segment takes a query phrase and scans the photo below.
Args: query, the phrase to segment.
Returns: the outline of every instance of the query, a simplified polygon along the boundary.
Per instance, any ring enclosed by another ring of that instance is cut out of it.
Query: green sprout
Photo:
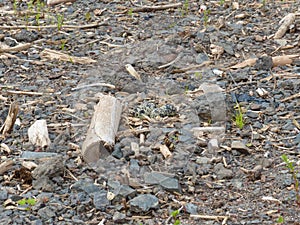
[[[185,0],[182,7],[181,12],[181,16],[183,17],[187,15],[189,11],[189,0]]]
[[[132,17],[133,15],[133,10],[134,9],[130,8],[127,13],[128,13],[128,15]]]
[[[67,42],[67,40],[61,40],[61,50],[64,51],[65,49],[65,45]]]
[[[35,19],[38,26],[40,25],[40,13],[38,13],[35,15]]]
[[[295,168],[293,164],[289,159],[287,156],[288,155],[283,154],[281,157],[284,162],[285,162],[286,166],[287,167],[289,171],[292,176],[292,178],[294,182],[294,188],[296,195],[296,203],[299,207],[300,205],[300,201],[299,186],[299,182],[297,176],[297,171],[296,173]]]
[[[57,14],[57,26],[58,30],[62,30],[61,29],[63,25],[64,16],[60,14]]]
[[[173,225],[180,225],[181,223],[179,219],[178,218],[179,213],[180,215],[180,211],[179,210],[175,210],[171,212],[171,216],[173,217],[174,221]]]
[[[87,22],[91,20],[91,14],[92,13],[88,12],[85,14],[85,18]]]
[[[203,12],[204,18],[203,16],[204,22],[204,26],[206,27],[208,23],[209,17],[209,15],[211,11],[209,10],[204,10]]]
[[[243,128],[245,124],[245,121],[243,112],[241,107],[237,102],[236,104],[236,110],[233,120],[235,122],[236,126],[240,128],[240,129],[244,129]]]
[[[201,80],[203,77],[202,73],[197,71],[198,72],[194,72],[196,73],[194,74],[196,78],[197,78]]]
[[[13,8],[15,12],[16,13],[17,13],[18,3],[18,1],[16,0],[14,0],[13,4]]]
[[[30,208],[36,204],[36,199],[32,198],[30,198],[26,199],[28,198],[24,198],[18,201],[17,202],[18,205],[25,207],[26,210],[30,210]]]
[[[281,216],[279,216],[278,220],[277,218],[277,223],[282,224],[280,223],[284,223],[284,218]]]
[[[220,0],[219,4],[220,2],[220,5],[223,5],[225,2],[225,0]]]

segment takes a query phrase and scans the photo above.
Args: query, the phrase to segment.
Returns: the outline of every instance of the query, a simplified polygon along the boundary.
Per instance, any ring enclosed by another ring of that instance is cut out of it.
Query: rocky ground
[[[297,186],[300,143],[300,109],[299,10],[300,4],[296,1],[196,1],[192,0],[180,1],[102,1],[80,0],[70,3],[47,6],[41,2],[0,0],[0,97],[1,101],[0,120],[1,127],[0,202],[0,224],[221,224],[300,224]],[[109,156],[100,158],[96,163],[87,164],[82,158],[81,149],[100,94],[110,94],[122,102],[123,110],[114,148]],[[33,145],[28,139],[28,129],[36,120],[46,119],[51,144],[43,148]],[[295,13],[295,19],[281,38],[274,38],[282,19],[290,13]],[[13,128],[9,131],[5,125],[12,105],[19,108]],[[274,62],[274,56],[293,55],[291,61]],[[125,68],[129,63],[142,78],[132,76]],[[292,164],[289,171],[281,156],[286,155]],[[251,63],[239,64],[250,58],[259,58]]]

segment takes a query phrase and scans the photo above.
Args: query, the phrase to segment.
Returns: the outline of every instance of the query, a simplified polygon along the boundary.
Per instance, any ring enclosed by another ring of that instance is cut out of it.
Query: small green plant
[[[35,18],[36,22],[39,27],[40,24],[40,13],[36,13]]]
[[[57,21],[57,26],[58,30],[62,30],[61,29],[63,25],[64,17],[62,14],[58,14],[56,15]]]
[[[280,223],[284,223],[284,218],[281,216],[279,216],[278,220],[277,218],[277,223],[282,224]]]
[[[203,77],[202,73],[200,72],[195,72],[195,74],[194,74],[196,78],[197,78],[201,80]]]
[[[296,196],[296,203],[299,207],[300,205],[300,199],[299,186],[299,182],[297,177],[297,173],[293,164],[289,159],[287,156],[288,155],[283,154],[281,157],[284,162],[285,162],[286,166],[291,174],[292,176],[292,177],[294,184],[294,188]]]
[[[183,17],[187,15],[189,11],[189,0],[185,0],[182,7],[181,12],[181,16]]]
[[[178,218],[179,213],[180,215],[180,211],[179,210],[175,210],[171,212],[171,216],[173,217],[174,221],[173,225],[180,225],[181,223],[179,219]]]
[[[208,9],[209,10],[204,10],[203,12],[204,26],[206,27],[208,23],[209,19],[209,16],[211,11]]]
[[[15,13],[17,13],[18,5],[18,1],[16,0],[14,0],[13,5],[13,9]]]
[[[243,112],[241,107],[238,102],[237,104],[236,102],[235,110],[236,110],[233,120],[237,127],[240,127],[238,128],[243,129],[244,125],[245,125],[245,121]]]
[[[91,18],[91,14],[92,13],[88,12],[85,14],[85,18],[87,22],[90,21],[92,17]]]
[[[130,8],[127,13],[128,13],[128,15],[132,17],[133,15],[133,10],[134,9]]]
[[[33,198],[25,198],[23,199],[22,199],[18,201],[17,202],[18,205],[24,207],[25,207],[26,210],[30,210],[30,208],[36,204],[36,200]]]
[[[67,40],[61,40],[61,50],[64,51],[65,49],[65,45],[67,42]]]
[[[219,1],[220,5],[223,5],[225,2],[225,0],[221,0]]]

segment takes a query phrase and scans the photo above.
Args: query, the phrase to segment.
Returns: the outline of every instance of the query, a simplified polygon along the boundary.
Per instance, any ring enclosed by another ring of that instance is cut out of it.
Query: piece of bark
[[[273,67],[286,65],[291,64],[292,64],[295,58],[299,58],[299,55],[284,55],[282,56],[278,56],[272,57],[273,63]]]
[[[62,3],[73,2],[77,1],[75,0],[47,0],[47,5],[54,5]]]
[[[29,140],[32,144],[37,146],[40,147],[45,147],[49,146],[51,142],[49,138],[47,126],[46,120],[38,120],[34,122],[28,130],[28,134]]]
[[[168,157],[172,156],[172,154],[169,149],[166,145],[162,145],[159,147],[160,151],[164,157],[165,158],[170,158]]]
[[[287,15],[280,21],[281,25],[276,33],[275,32],[274,39],[278,39],[284,36],[284,35],[289,28],[290,26],[295,20],[296,15],[294,13],[290,13]]]
[[[121,116],[122,108],[120,101],[114,97],[109,95],[101,95],[98,103],[95,107],[94,112],[86,138],[82,146],[82,153],[84,160],[88,163],[95,162],[101,158],[107,157],[112,149],[115,142],[115,136],[117,132]]]
[[[299,58],[299,55],[284,55],[282,56],[278,56],[272,57],[273,67],[286,65],[291,64],[298,58]],[[238,69],[243,68],[249,66],[253,66],[256,64],[257,58],[251,58],[230,67],[232,69]]]
[[[46,49],[42,51],[40,56],[43,58],[53,60],[57,60],[69,62],[81,64],[85,64],[96,63],[97,61],[92,59],[88,57],[79,57],[73,56],[57,51],[49,49]]]
[[[131,64],[126,64],[125,67],[127,71],[128,71],[130,75],[134,77],[138,80],[142,81],[140,76]]]
[[[12,130],[16,120],[19,108],[17,104],[18,103],[12,102],[14,103],[11,103],[8,114],[4,123],[0,129],[0,131],[3,137],[6,137],[7,135],[7,134],[11,133]]]
[[[9,170],[13,165],[14,163],[15,162],[11,159],[9,159],[0,164],[0,174],[2,174]]]

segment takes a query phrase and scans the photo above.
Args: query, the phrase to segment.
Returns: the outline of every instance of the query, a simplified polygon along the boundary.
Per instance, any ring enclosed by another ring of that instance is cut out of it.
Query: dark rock
[[[156,196],[149,194],[142,194],[138,196],[129,201],[130,209],[131,211],[139,213],[143,212],[147,212],[151,209],[154,209],[158,207],[159,203],[158,199]]]
[[[201,53],[197,55],[196,58],[196,63],[200,64],[204,62],[209,60],[208,56],[206,55],[208,54],[202,53]]]
[[[8,194],[7,190],[3,189],[5,190],[1,190],[0,193],[0,201],[6,200],[8,196]]]
[[[273,66],[273,62],[272,57],[268,56],[262,56],[257,59],[255,64],[254,67],[257,70],[270,70]]]
[[[218,179],[229,179],[233,177],[233,174],[232,170],[225,168],[222,163],[218,163],[214,168],[214,171],[217,176]]]
[[[258,118],[259,115],[257,113],[250,111],[249,111],[245,114],[250,118],[254,119]]]
[[[37,179],[32,181],[32,185],[34,189],[39,190],[51,192],[55,191],[54,190],[55,185],[54,184],[49,178],[44,176],[45,177],[40,177]]]
[[[37,213],[41,218],[46,219],[57,217],[56,216],[55,210],[54,212],[53,209],[48,206],[45,207],[40,209],[39,209]]]
[[[32,174],[33,178],[37,179],[41,177],[46,177],[50,178],[61,175],[64,173],[64,167],[63,158],[59,156],[60,157],[55,157],[51,158],[45,162],[41,164],[32,171]]]
[[[74,185],[73,183],[72,189],[74,189],[78,191],[83,191],[88,194],[90,195],[91,194],[96,192],[100,192],[101,190],[101,188],[93,183],[92,181],[86,180],[81,180],[77,181]]]
[[[120,223],[120,222],[124,221],[125,217],[126,219],[126,214],[121,213],[119,212],[115,212],[113,216],[113,221]]]
[[[19,42],[25,42],[30,43],[38,39],[38,33],[35,31],[31,31],[26,29],[22,29],[21,31],[15,34],[14,38]]]
[[[109,204],[110,206],[110,202],[107,197],[107,191],[102,190],[99,192],[95,192],[92,194],[93,198],[93,203],[96,209],[104,211]]]
[[[114,150],[111,154],[112,156],[118,159],[121,159],[123,157],[123,153],[121,149],[121,145],[118,143],[114,146]]]
[[[180,192],[181,190],[178,180],[172,177],[164,175],[164,174],[157,172],[152,172],[150,173],[145,173],[144,176],[145,183],[150,184],[157,184],[169,191],[173,191]],[[171,173],[170,175],[172,176]]]
[[[186,213],[187,212],[190,214],[198,214],[198,206],[196,205],[191,203],[187,203],[185,206]]]

